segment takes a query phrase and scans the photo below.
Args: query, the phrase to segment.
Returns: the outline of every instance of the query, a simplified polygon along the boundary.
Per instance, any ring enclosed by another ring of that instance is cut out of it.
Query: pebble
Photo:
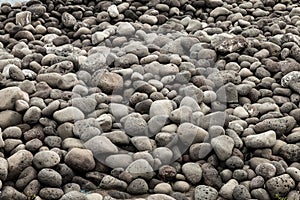
[[[138,194],[143,194],[147,193],[148,189],[148,185],[146,181],[144,179],[138,178],[134,180],[128,185],[127,189],[127,193],[128,191],[129,193],[137,195]]]
[[[40,183],[50,187],[60,187],[62,183],[62,178],[60,174],[54,170],[49,168],[44,168],[38,173],[37,177]]]
[[[189,182],[190,181],[192,184],[196,184],[200,182],[202,178],[202,171],[201,167],[197,164],[193,163],[185,163],[182,167],[182,171],[185,176]]]
[[[91,151],[86,149],[73,148],[65,155],[65,159],[64,160],[67,165],[73,169],[80,171],[91,171],[95,166],[95,161],[93,157],[93,155]]]
[[[56,166],[60,161],[60,157],[56,152],[52,151],[44,150],[46,151],[41,151],[35,154],[32,161],[34,166],[39,169],[46,168],[48,168]]]
[[[245,138],[245,144],[247,147],[254,148],[269,148],[274,146],[276,142],[276,132],[271,130],[266,132],[254,135],[250,135]]]
[[[20,150],[16,152],[7,159],[9,175],[8,173],[7,178],[9,180],[14,179],[19,176],[22,171],[29,166],[30,166],[33,161],[33,157],[32,153],[26,150]]]
[[[200,185],[195,188],[195,190],[194,199],[197,200],[207,199],[216,200],[218,197],[218,192],[215,188],[208,186],[204,185]]]
[[[266,188],[267,190],[274,199],[276,196],[276,194],[281,194],[279,195],[284,196],[288,194],[288,192],[292,190],[295,186],[295,181],[287,174],[282,174],[284,175],[277,176],[270,179],[266,182]]]
[[[172,188],[170,184],[168,183],[160,183],[156,185],[153,190],[155,192],[153,193],[164,194],[170,194],[172,192]]]
[[[211,140],[211,143],[212,147],[217,155],[219,159],[223,161],[227,159],[231,156],[234,145],[234,143],[233,139],[228,136],[224,135],[222,135],[217,137],[216,137]]]
[[[84,114],[78,108],[74,107],[70,106],[72,107],[67,107],[58,111],[54,112],[53,115],[54,119],[61,123],[70,122],[84,119]]]

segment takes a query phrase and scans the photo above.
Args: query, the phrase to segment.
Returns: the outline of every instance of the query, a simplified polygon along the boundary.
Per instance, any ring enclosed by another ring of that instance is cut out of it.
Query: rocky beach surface
[[[266,200],[278,199],[299,200],[300,196],[300,26],[300,3],[296,0],[116,0],[111,1],[93,0],[32,0],[22,3],[1,3],[0,11],[0,200],[102,200],[125,199],[158,200]]]

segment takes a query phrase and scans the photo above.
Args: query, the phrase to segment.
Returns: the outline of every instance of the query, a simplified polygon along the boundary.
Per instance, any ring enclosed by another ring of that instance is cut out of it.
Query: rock
[[[17,100],[21,100],[21,99],[25,100],[27,99],[28,101],[28,96],[25,92],[21,91],[21,89],[17,87],[7,87],[9,88],[5,88],[1,90],[0,91],[0,96],[6,97],[0,102],[0,110],[5,110],[14,109],[15,103]]]
[[[118,17],[119,13],[118,9],[116,5],[112,5],[108,7],[107,11],[110,17],[114,18]]]
[[[131,142],[135,147],[139,151],[151,151],[152,149],[152,145],[150,139],[146,136],[135,136],[131,138]]]
[[[245,138],[245,144],[247,147],[254,148],[267,148],[272,147],[275,145],[276,141],[276,135],[275,131],[271,130],[266,132],[254,135],[250,135]]]
[[[288,87],[292,89],[294,91],[300,94],[300,72],[296,71],[293,71],[289,73],[282,77],[281,81],[281,85],[284,87]]]
[[[185,181],[176,181],[173,185],[173,190],[176,191],[184,193],[189,191],[191,187],[190,184]],[[174,198],[176,198],[175,196]]]
[[[251,197],[250,193],[246,187],[247,186],[242,185],[239,185],[235,186],[235,187],[233,191],[233,199],[240,200],[246,200],[251,199]]]
[[[78,191],[71,191],[69,192],[64,194],[60,199],[61,200],[86,200],[86,194],[82,193]]]
[[[266,188],[267,190],[274,199],[276,197],[276,195],[285,196],[295,187],[295,182],[288,174],[284,174],[270,179],[266,182]]]
[[[8,163],[6,159],[2,158],[0,158],[0,179],[1,181],[5,181],[8,175]]]
[[[147,123],[139,113],[133,113],[121,119],[121,123],[123,124],[124,129],[128,135],[134,136],[145,135],[146,132],[148,128]]]
[[[30,182],[34,181],[33,180],[37,178],[37,171],[31,166],[28,167],[22,171],[18,178],[18,180],[16,182],[16,188],[18,189],[22,189],[27,187],[31,185],[29,184],[35,184]]]
[[[145,15],[141,15],[139,18],[139,21],[142,23],[147,23],[151,25],[155,25],[158,21],[157,17],[155,16],[150,15],[146,14],[143,14]]]
[[[269,179],[275,176],[276,174],[276,168],[273,164],[267,163],[262,163],[258,165],[255,169],[256,174],[265,178],[265,180]]]
[[[215,50],[221,53],[227,53],[238,52],[247,47],[247,41],[244,37],[240,36],[231,35],[226,33],[221,33],[223,34],[217,34],[212,37],[211,42],[212,46],[216,49]],[[220,10],[227,9],[221,7],[219,8],[215,8]]]
[[[231,156],[234,145],[234,143],[233,139],[228,136],[224,135],[223,135],[216,137],[211,140],[211,144],[213,148],[219,159],[223,161],[227,159]]]
[[[215,187],[219,189],[221,188],[223,184],[220,176],[219,175],[218,171],[210,164],[208,163],[206,163],[201,166],[202,170],[202,175],[205,185]]]
[[[171,101],[169,100],[156,100],[158,101],[154,101],[151,105],[149,113],[151,118],[157,115],[165,115],[170,116],[170,115],[173,110],[173,105]]]
[[[216,8],[210,12],[210,16],[215,18],[219,16],[223,16],[226,15],[224,16],[231,14],[231,13],[227,8],[223,7],[218,7]]]
[[[199,143],[203,142],[206,137],[208,136],[208,132],[202,128],[195,125],[191,123],[183,123],[178,127],[177,132],[178,136],[182,143],[186,146],[190,146],[190,145],[195,143]]]
[[[170,184],[166,183],[161,183],[157,184],[154,188],[154,193],[161,194],[170,194],[172,192],[172,188]]]
[[[65,11],[62,15],[62,21],[63,25],[69,28],[71,27],[75,27],[74,26],[77,22],[76,18],[72,15],[66,12]]]
[[[38,179],[40,183],[46,186],[53,187],[60,187],[62,183],[62,178],[60,174],[54,170],[49,168],[43,168],[38,174]]]
[[[31,12],[27,11],[23,11],[16,14],[16,24],[18,25],[25,26],[29,24],[31,24]]]
[[[111,176],[110,175],[106,175],[106,177],[105,175],[101,181],[100,186],[100,187],[104,189],[114,189],[123,191],[126,190],[127,186],[127,183]]]
[[[91,193],[89,194],[85,194],[86,199],[89,200],[102,200],[103,198],[101,194],[95,193]]]
[[[105,71],[105,72],[102,73],[102,72],[97,75],[97,81],[98,79],[97,85],[104,93],[109,94],[116,93],[121,89],[123,88],[123,78],[119,75],[115,73],[111,72],[109,72]]]
[[[124,47],[123,48],[126,53],[131,53],[141,58],[142,57],[144,57],[148,55],[149,53],[148,48],[145,46],[140,42],[131,42],[131,43],[127,45]]]
[[[38,169],[54,167],[55,166],[60,162],[60,157],[56,152],[52,151],[41,151],[37,153],[34,156],[32,161],[34,166]]]
[[[138,159],[133,162],[127,167],[125,171],[129,172],[133,177],[139,177],[147,179],[147,180],[152,178],[153,174],[153,169],[149,163],[144,159]]]
[[[0,196],[1,200],[10,200],[12,199],[25,200],[27,199],[26,195],[25,195],[17,190],[10,186],[6,186],[0,190],[2,190],[2,193],[1,191]]]
[[[254,127],[255,132],[259,133],[270,130],[274,130],[278,136],[280,136],[290,132],[294,127],[296,125],[296,121],[293,117],[289,116],[285,116],[287,117],[268,119],[266,119],[261,122],[257,123]]]
[[[189,154],[192,160],[199,160],[203,159],[212,151],[212,147],[210,143],[195,143],[197,144],[192,144],[189,149]]]
[[[23,117],[23,121],[26,123],[30,124],[34,124],[38,122],[41,117],[41,109],[39,107],[33,106],[29,108],[25,113]]]
[[[135,31],[135,29],[130,23],[126,22],[121,22],[118,27],[116,31],[116,33],[120,35],[121,36],[130,36],[134,35]]]
[[[54,112],[53,116],[55,120],[56,120],[60,123],[63,123],[71,121],[75,121],[84,119],[84,115],[78,108],[74,107],[70,106],[72,107],[67,107],[61,110]]]
[[[55,188],[46,187],[42,188],[39,192],[39,196],[44,199],[48,199],[50,200],[54,199],[58,199],[62,197],[64,193],[60,188]]]
[[[173,154],[172,150],[168,149],[170,148],[164,147],[159,147],[155,149],[154,149],[152,153],[153,157],[157,159],[159,159],[162,164],[170,164],[168,163],[172,162]]]
[[[227,84],[221,87],[216,91],[217,97],[217,98],[220,102],[227,103],[237,103],[238,101],[238,93],[236,87],[233,83],[227,83]]]
[[[81,110],[82,112],[87,114],[92,112],[95,111],[97,105],[97,101],[93,98],[83,98],[77,97],[79,98],[73,98],[72,101],[72,106],[73,106]]]
[[[219,192],[220,195],[225,198],[229,199],[233,199],[233,192],[235,187],[238,186],[238,182],[234,179],[229,180],[225,185],[223,185]]]
[[[111,155],[106,158],[105,163],[108,166],[113,169],[118,168],[122,168],[124,169],[128,167],[133,161],[132,156],[127,154],[117,154],[115,155]]]
[[[46,7],[41,4],[34,4],[26,8],[26,11],[28,11],[32,13],[32,17],[33,19],[37,19],[37,18],[42,16],[45,12],[46,14]]]
[[[176,199],[172,197],[165,194],[151,194],[153,195],[149,195],[146,199],[147,200],[174,200]]]
[[[80,171],[91,171],[95,166],[95,161],[93,157],[93,155],[91,151],[86,149],[72,148],[65,156],[65,160],[64,158],[65,163],[73,169]]]
[[[134,180],[128,185],[127,189],[127,193],[128,192],[131,194],[137,195],[138,194],[146,194],[148,190],[148,185],[146,181],[143,179],[139,178]]]
[[[103,136],[96,136],[84,143],[84,144],[87,149],[91,150],[93,154],[96,158],[101,160],[103,155],[108,154],[113,154],[118,152],[118,149],[107,137]]]
[[[218,192],[215,188],[208,186],[204,185],[200,185],[195,188],[194,199],[197,200],[207,199],[212,200],[217,200],[218,196]]]
[[[22,123],[22,118],[21,114],[20,114],[17,112],[9,110],[5,110],[5,111],[0,112],[0,127],[2,128],[6,128],[12,126],[14,126]]]
[[[32,164],[33,158],[33,157],[32,153],[26,150],[19,150],[8,158],[7,160],[8,166],[8,171],[9,171],[7,179],[10,180],[12,180],[18,177],[23,170]]]
[[[300,180],[300,170],[298,168],[294,167],[289,167],[286,169],[286,173],[290,175],[296,182],[299,182]]]
[[[284,145],[280,148],[279,155],[281,155],[286,161],[291,162],[297,162],[298,159],[299,161],[300,155],[300,147],[298,145],[292,144],[288,144]]]
[[[200,166],[198,164],[194,163],[185,163],[182,167],[182,171],[185,176],[189,182],[190,181],[192,184],[196,184],[199,183],[202,178],[202,170]]]

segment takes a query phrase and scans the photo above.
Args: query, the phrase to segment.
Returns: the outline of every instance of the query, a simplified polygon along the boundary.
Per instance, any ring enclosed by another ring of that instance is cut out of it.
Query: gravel
[[[293,0],[278,1],[268,0],[247,1],[227,0],[205,0],[197,1],[178,0],[134,1],[126,0],[113,1],[79,0],[73,1],[32,0],[25,2],[0,3],[0,200],[14,199],[77,200],[130,199],[160,200],[189,199],[273,199],[278,198],[299,199],[300,165],[299,127],[300,115],[300,49],[299,24],[300,4]]]

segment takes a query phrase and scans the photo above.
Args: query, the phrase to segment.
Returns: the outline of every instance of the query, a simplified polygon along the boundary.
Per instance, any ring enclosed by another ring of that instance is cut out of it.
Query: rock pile
[[[0,200],[18,199],[73,200],[131,199],[164,200],[208,199],[212,200],[231,199],[235,200],[258,199],[264,200],[285,197],[289,199],[300,199],[300,130],[298,126],[300,119],[300,42],[299,25],[300,3],[294,0],[252,0],[248,1],[228,0],[141,0],[137,1],[125,0],[104,1],[94,0],[31,0],[25,3],[1,3],[0,10],[0,178]]]

